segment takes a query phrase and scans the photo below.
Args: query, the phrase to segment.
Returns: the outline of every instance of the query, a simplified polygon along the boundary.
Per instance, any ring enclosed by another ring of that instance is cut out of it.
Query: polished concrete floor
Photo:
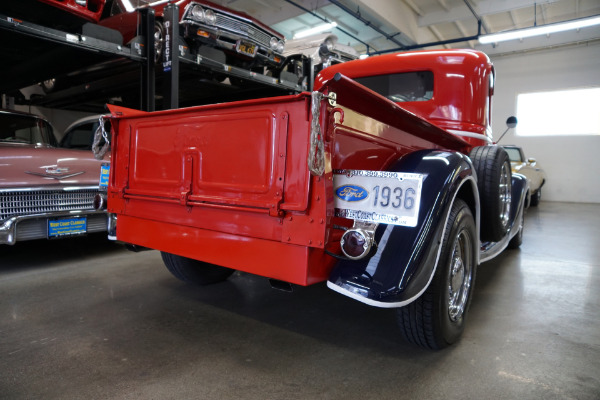
[[[480,267],[465,337],[455,346],[439,352],[424,351],[403,344],[395,327],[393,311],[372,308],[337,294],[322,285],[298,288],[291,294],[273,290],[264,278],[237,273],[226,282],[203,288],[190,287],[171,276],[163,266],[158,252],[131,253],[99,236],[51,242],[41,241],[0,247],[0,399],[564,399],[600,399],[600,204],[595,205],[542,202],[539,207],[528,210],[523,248],[507,252]]]

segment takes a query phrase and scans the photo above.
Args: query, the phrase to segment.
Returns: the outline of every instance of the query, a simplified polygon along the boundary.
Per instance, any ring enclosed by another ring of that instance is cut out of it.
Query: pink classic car
[[[107,230],[108,220],[106,211],[97,211],[93,206],[94,197],[100,192],[101,176],[108,176],[107,166],[108,160],[96,160],[91,151],[58,148],[52,127],[45,119],[34,115],[14,111],[0,110],[0,244],[13,244],[18,241],[46,238],[50,239],[68,237]]]

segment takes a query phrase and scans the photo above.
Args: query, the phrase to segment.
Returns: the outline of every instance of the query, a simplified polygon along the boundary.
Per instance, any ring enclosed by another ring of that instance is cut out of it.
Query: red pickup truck
[[[506,246],[520,246],[528,185],[525,177],[512,173],[505,149],[493,143],[490,124],[494,69],[486,54],[469,50],[433,50],[386,55],[342,63],[323,70],[316,78],[314,92],[148,113],[109,105],[112,115],[112,166],[107,196],[108,211],[114,215],[110,229],[117,239],[138,246],[160,250],[166,267],[181,280],[201,284],[223,281],[236,269],[264,276],[279,284],[309,285],[325,281],[332,290],[375,307],[396,308],[401,334],[412,344],[436,350],[456,342],[463,332],[478,265],[500,253]]]

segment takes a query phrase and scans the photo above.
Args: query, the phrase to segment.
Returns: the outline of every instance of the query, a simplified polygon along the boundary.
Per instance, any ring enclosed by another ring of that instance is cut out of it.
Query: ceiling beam
[[[483,16],[529,7],[533,7],[537,4],[550,4],[559,0],[507,0],[503,1],[493,0],[482,0],[472,7],[478,15]],[[461,4],[446,11],[442,10],[428,13],[417,18],[417,23],[419,27],[426,27],[437,24],[448,23],[465,20],[473,18],[473,14],[465,4]]]

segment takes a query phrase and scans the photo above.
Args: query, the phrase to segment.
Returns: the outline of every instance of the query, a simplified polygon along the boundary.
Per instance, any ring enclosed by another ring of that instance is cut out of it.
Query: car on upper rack
[[[531,157],[527,158],[522,147],[514,145],[503,145],[504,148],[508,154],[510,159],[512,172],[522,174],[526,176],[530,183],[530,200],[529,205],[533,206],[537,206],[541,200],[542,188],[546,181],[546,175],[544,170],[539,165],[536,159]]]
[[[36,23],[59,29],[79,27],[87,22],[96,23],[100,20],[105,6],[105,0],[15,0],[13,1],[2,1],[0,4],[0,12],[10,17],[20,18],[29,22]]]
[[[102,190],[101,186],[108,182],[101,182],[101,177],[107,178],[109,157],[98,160],[90,150],[60,149],[52,126],[46,119],[32,114],[9,110],[0,110],[0,244],[12,245],[17,242],[36,239],[52,239],[76,236],[94,232],[102,232],[108,229],[108,213],[94,209],[94,200]]]
[[[284,61],[284,36],[249,15],[206,1],[179,0],[175,3],[179,8],[179,30],[193,54],[237,67],[260,72],[264,67],[275,69],[281,67]],[[99,25],[119,31],[123,37],[124,45],[130,42],[137,36],[139,15],[138,9],[150,7],[155,11],[155,59],[158,63],[162,56],[162,44],[165,37],[164,10],[169,2],[145,0],[108,0],[105,12]]]
[[[351,46],[340,43],[338,37],[330,33],[319,34],[300,39],[294,39],[286,42],[286,55],[301,53],[311,58],[315,66],[320,65],[319,70],[336,64],[357,59],[359,56],[358,52]]]

